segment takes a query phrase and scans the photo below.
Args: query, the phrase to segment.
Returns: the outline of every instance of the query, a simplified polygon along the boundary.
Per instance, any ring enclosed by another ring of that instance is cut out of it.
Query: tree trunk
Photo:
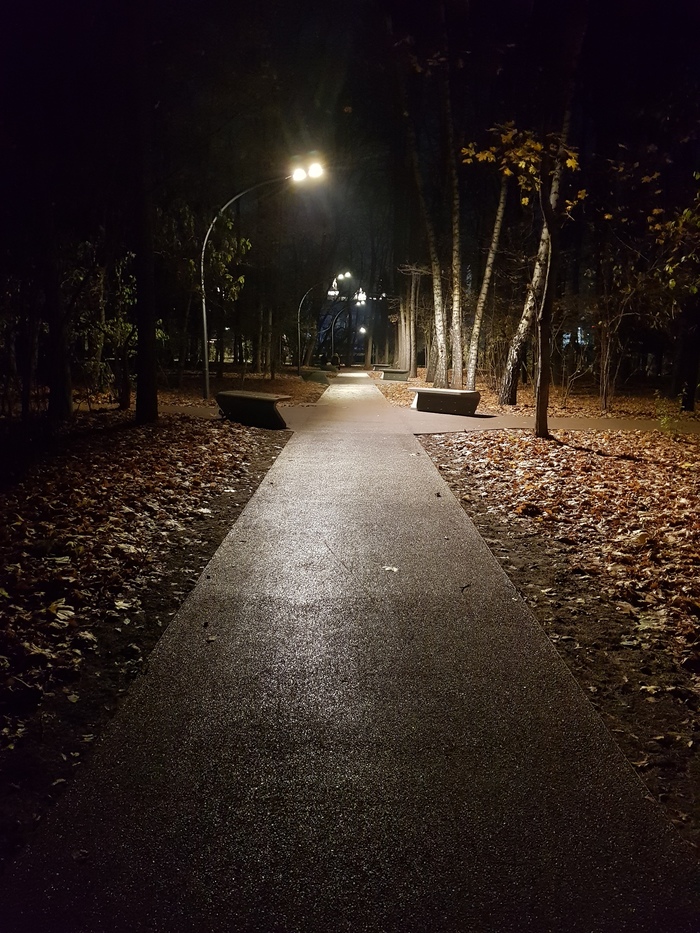
[[[613,342],[609,327],[605,324],[600,329],[600,352],[599,393],[600,411],[607,412],[610,404],[611,388],[612,358],[612,346]]]
[[[549,253],[549,233],[545,225],[542,232],[533,274],[528,290],[521,318],[509,347],[508,356],[499,394],[499,403],[506,405],[516,405],[518,378],[525,345],[531,331],[541,299],[546,277],[546,272]]]
[[[445,13],[445,5],[443,1],[440,5],[440,13],[446,61],[443,67],[442,94],[443,100],[443,111],[448,175],[450,188],[452,245],[451,268],[452,290],[451,327],[451,359],[452,365],[451,384],[453,388],[461,389],[463,381],[463,345],[461,289],[461,250],[459,178],[458,178],[452,109],[450,79],[450,60]]]
[[[435,340],[433,339],[433,334],[431,332],[431,339],[426,351],[427,356],[426,365],[426,382],[433,382],[436,368],[438,355]]]
[[[88,391],[100,391],[104,385],[104,381],[102,377],[102,361],[105,337],[106,277],[106,271],[102,266],[97,274],[97,286],[99,290],[98,317],[88,332],[87,339],[88,345],[87,352],[86,375],[88,383]]]
[[[131,408],[131,386],[129,360],[130,350],[130,346],[128,342],[121,349],[117,351],[115,363],[117,368],[116,376],[117,390],[117,398],[119,410],[126,411]]]
[[[273,328],[272,314],[272,310],[268,309],[266,316],[265,349],[265,369],[272,379],[273,367],[272,357],[273,351],[273,336],[272,332]]]
[[[134,263],[137,283],[137,318],[138,326],[137,349],[137,363],[136,420],[139,424],[155,422],[158,417],[156,314],[156,299],[152,218],[152,207],[147,189],[142,189],[140,199],[140,215],[137,219],[138,229]]]
[[[190,292],[184,310],[182,321],[182,331],[179,343],[179,354],[177,370],[176,384],[178,388],[182,388],[189,346],[189,339],[188,330],[190,314],[194,294]]]
[[[253,356],[253,372],[258,373],[263,373],[263,367],[264,327],[263,310],[260,305],[257,314],[257,327],[254,341]]]
[[[49,222],[49,232],[45,258],[44,283],[46,312],[49,328],[49,342],[51,347],[49,381],[49,399],[48,411],[51,421],[64,421],[70,419],[73,414],[72,381],[70,361],[69,327],[61,287],[53,215]],[[53,210],[49,207],[49,213],[53,214]]]
[[[316,344],[317,334],[315,324],[312,327],[312,332],[305,346],[305,350],[303,360],[303,365],[310,366],[312,361]]]
[[[508,180],[507,175],[502,175],[500,194],[488,256],[476,308],[469,346],[466,377],[466,388],[471,391],[475,390],[481,327],[486,306],[486,302],[501,233],[507,198]]]
[[[541,303],[538,313],[538,353],[535,380],[535,436],[539,438],[549,438],[548,421],[548,406],[551,377],[551,351],[553,306],[558,282],[559,258],[560,221],[556,214],[552,205],[551,192],[547,192],[547,180],[550,176],[549,159],[543,161],[543,176],[541,180],[540,201],[545,224],[549,233],[549,249],[546,280]],[[561,151],[558,155],[557,165],[563,163],[564,155]]]
[[[345,363],[349,368],[353,363],[355,330],[354,329],[354,323],[352,305],[349,299],[348,304],[348,314],[345,351]]]
[[[30,299],[22,317],[23,323],[20,330],[21,339],[11,342],[9,347],[10,357],[8,376],[19,371],[20,385],[21,416],[22,422],[27,422],[32,415],[31,406],[32,390],[35,382],[38,356],[38,341],[40,322],[37,310],[38,303],[34,300]],[[11,415],[11,401],[7,407],[5,414]],[[19,288],[17,298],[21,297],[23,290]]]
[[[441,273],[436,233],[427,205],[419,157],[418,145],[414,126],[411,119],[406,92],[402,77],[397,67],[397,81],[400,98],[401,111],[404,117],[405,134],[418,196],[420,210],[424,222],[429,253],[433,285],[433,290],[436,356],[433,377],[434,386],[443,388],[447,386],[447,324],[443,299]],[[394,41],[390,19],[387,23],[390,37]]]
[[[413,272],[411,284],[411,299],[409,311],[409,332],[410,346],[409,377],[413,378],[417,378],[417,335],[416,331],[417,311],[418,300],[420,288],[420,277],[417,272]]]
[[[408,310],[407,309],[409,301],[405,296],[401,296],[399,304],[399,312],[397,326],[397,333],[396,364],[397,368],[401,369],[406,367],[408,355],[407,352],[406,340],[407,330],[406,326]]]
[[[135,210],[134,261],[137,300],[136,307],[138,328],[136,369],[137,373],[136,421],[141,424],[156,421],[158,417],[156,313],[155,262],[153,230],[152,177],[152,121],[150,83],[148,79],[147,40],[144,8],[134,0],[130,1],[133,32],[133,103],[136,119],[134,142]]]
[[[224,379],[225,355],[225,313],[222,306],[218,311],[216,317],[217,325],[216,358],[216,375],[219,380]]]
[[[373,335],[371,327],[369,327],[365,336],[364,355],[364,369],[371,369],[372,365],[373,343]]]
[[[522,359],[523,350],[542,299],[549,260],[550,236],[546,223],[544,223],[532,278],[527,294],[520,322],[510,344],[506,366],[499,393],[499,403],[513,406],[517,401],[518,368]],[[552,211],[556,212],[557,208],[564,166],[563,160],[558,159],[553,172],[549,200]],[[565,112],[561,133],[561,139],[564,144],[568,140],[571,118],[570,102]]]
[[[435,387],[443,388],[447,386],[447,365],[448,361],[447,338],[447,326],[442,293],[441,271],[437,253],[437,245],[434,231],[430,223],[432,234],[428,241],[432,240],[431,247],[431,263],[433,286],[434,316],[435,326],[435,364],[432,381]]]

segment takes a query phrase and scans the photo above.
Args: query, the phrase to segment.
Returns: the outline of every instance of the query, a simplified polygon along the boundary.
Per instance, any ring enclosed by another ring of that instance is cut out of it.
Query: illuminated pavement
[[[370,933],[653,933],[696,933],[700,928],[700,889],[697,862],[654,803],[415,438],[404,412],[390,406],[366,375],[340,376],[315,406],[300,410],[298,428],[163,637],[127,703],[101,741],[89,769],[69,792],[0,887],[0,933],[162,933]]]

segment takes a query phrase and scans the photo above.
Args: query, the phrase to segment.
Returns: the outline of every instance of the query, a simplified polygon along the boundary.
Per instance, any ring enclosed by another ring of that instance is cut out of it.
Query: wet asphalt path
[[[240,517],[151,657],[148,674],[139,680],[96,751],[95,757],[0,887],[0,933],[200,933],[363,933],[609,933],[696,933],[700,928],[700,892],[696,860],[662,815],[412,434],[407,413],[391,407],[365,376],[337,379],[315,407],[305,409],[295,434]]]

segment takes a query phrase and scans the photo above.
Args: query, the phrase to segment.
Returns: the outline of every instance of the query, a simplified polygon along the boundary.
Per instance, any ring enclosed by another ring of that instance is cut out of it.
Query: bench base
[[[263,393],[230,390],[217,393],[216,401],[223,416],[242,425],[271,429],[287,429],[286,423],[276,407],[278,402],[290,400],[292,396]]]
[[[411,407],[420,411],[448,414],[463,415],[474,415],[480,399],[480,393],[476,391],[453,389],[444,389],[424,387],[409,387],[415,394]]]

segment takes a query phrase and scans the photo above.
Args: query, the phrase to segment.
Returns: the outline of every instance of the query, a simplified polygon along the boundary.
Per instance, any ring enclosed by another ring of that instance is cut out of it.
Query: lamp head
[[[307,178],[316,179],[321,177],[325,174],[325,170],[320,162],[315,161],[306,166],[297,166],[293,171],[291,175],[292,181],[299,182],[306,180]]]

